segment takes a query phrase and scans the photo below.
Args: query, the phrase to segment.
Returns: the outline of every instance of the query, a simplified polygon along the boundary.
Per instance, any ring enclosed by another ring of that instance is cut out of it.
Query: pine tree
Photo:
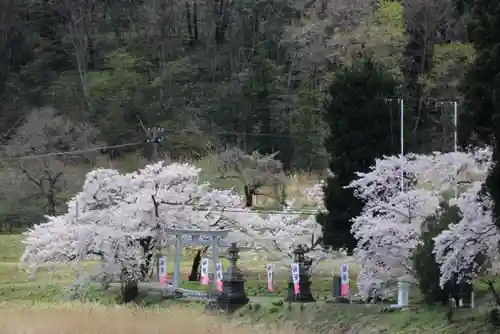
[[[367,172],[377,157],[389,154],[394,154],[399,146],[398,134],[400,129],[398,108],[395,101],[387,101],[386,99],[395,97],[398,84],[392,76],[367,57],[335,74],[335,80],[329,88],[329,98],[325,105],[324,119],[331,129],[331,133],[324,144],[330,158],[329,167],[334,176],[328,178],[325,190],[325,206],[329,213],[317,215],[318,221],[323,227],[323,237],[325,245],[335,248],[345,248],[351,251],[355,248],[356,242],[350,231],[352,224],[350,220],[361,213],[363,203],[355,197],[351,189],[343,188],[356,178],[356,172]]]
[[[494,166],[490,173],[486,182],[486,187],[495,204],[493,212],[497,226],[500,226],[500,165],[497,161],[500,161],[500,65],[500,2],[496,0],[472,0],[468,2],[471,12],[471,18],[468,28],[469,39],[476,51],[476,57],[474,63],[465,75],[462,85],[464,96],[464,103],[466,112],[460,120],[461,127],[459,133],[464,139],[463,144],[488,144],[494,147],[493,158]]]

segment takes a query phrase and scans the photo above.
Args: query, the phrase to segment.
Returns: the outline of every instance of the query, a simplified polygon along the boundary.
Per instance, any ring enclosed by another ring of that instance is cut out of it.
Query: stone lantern
[[[315,300],[312,294],[311,289],[311,283],[309,275],[309,270],[312,264],[312,260],[305,257],[306,251],[301,244],[294,249],[293,254],[294,262],[299,264],[299,293],[295,294],[294,284],[291,276],[288,286],[288,292],[287,301],[294,302],[314,302]]]
[[[246,295],[244,287],[244,277],[236,262],[239,260],[239,250],[236,243],[232,243],[228,251],[227,259],[230,261],[230,265],[224,274],[222,280],[223,284],[221,293],[217,296],[216,302],[221,310],[222,309],[231,312],[248,303],[249,299]]]

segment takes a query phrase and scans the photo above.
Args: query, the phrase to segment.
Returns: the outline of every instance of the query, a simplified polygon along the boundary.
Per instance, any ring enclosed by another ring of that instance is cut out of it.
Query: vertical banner
[[[298,295],[300,292],[300,287],[299,282],[300,284],[299,268],[299,264],[297,263],[292,263],[291,267],[292,273],[292,280],[294,285],[294,289],[295,295]]]
[[[203,258],[202,257],[200,267],[201,265],[200,274],[200,284],[204,285],[208,285],[209,281],[208,270],[209,263],[209,259],[205,258]]]
[[[267,284],[268,290],[269,292],[273,292],[273,276],[274,268],[273,264],[268,264],[267,267]]]
[[[223,282],[223,270],[222,263],[218,262],[217,265],[216,269],[217,281],[217,288],[219,292],[222,292]]]
[[[167,281],[167,276],[166,257],[164,256],[160,256],[158,259],[158,277],[160,284],[161,285],[165,285]]]
[[[346,297],[349,295],[349,277],[348,264],[345,264],[345,263],[341,265],[341,296]]]

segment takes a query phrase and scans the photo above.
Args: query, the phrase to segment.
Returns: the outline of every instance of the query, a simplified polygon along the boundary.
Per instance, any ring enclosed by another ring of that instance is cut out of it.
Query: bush
[[[284,300],[282,299],[278,300],[274,301],[273,300],[272,305],[277,306],[283,306],[284,302]]]
[[[422,244],[415,249],[412,258],[421,293],[426,303],[433,304],[438,302],[444,305],[448,304],[450,295],[456,296],[458,291],[453,291],[459,288],[456,284],[447,284],[446,289],[441,289],[439,284],[440,276],[440,269],[435,260],[435,255],[433,254],[434,244],[434,237],[440,234],[443,230],[447,229],[450,224],[458,223],[461,218],[460,211],[456,206],[449,206],[445,203],[442,203],[440,212],[434,216],[428,218],[425,223],[426,230],[422,236]]]
[[[500,311],[498,308],[494,308],[488,312],[488,320],[490,324],[496,327],[499,327],[500,325]]]

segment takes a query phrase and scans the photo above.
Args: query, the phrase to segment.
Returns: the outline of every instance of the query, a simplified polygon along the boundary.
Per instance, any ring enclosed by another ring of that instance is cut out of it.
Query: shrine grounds
[[[339,259],[338,268],[320,268],[312,280],[312,288],[316,303],[300,304],[289,304],[283,301],[287,288],[288,272],[276,272],[275,293],[267,292],[265,269],[266,265],[254,257],[243,257],[240,264],[246,278],[246,293],[254,301],[243,307],[230,317],[203,315],[203,302],[171,301],[162,300],[159,295],[143,286],[140,292],[140,300],[136,306],[119,306],[116,301],[116,287],[103,294],[96,288],[72,301],[68,300],[67,288],[74,280],[73,274],[66,268],[57,268],[52,276],[46,269],[41,271],[34,282],[29,282],[27,274],[19,270],[18,263],[23,246],[20,235],[0,235],[0,333],[154,333],[271,333],[423,333],[432,330],[434,334],[447,333],[489,333],[490,329],[484,312],[488,307],[487,287],[478,283],[475,288],[478,308],[474,309],[456,309],[452,323],[447,320],[447,309],[425,307],[421,302],[416,290],[410,299],[410,310],[403,312],[398,311],[388,312],[387,305],[343,304],[331,302],[332,269],[337,273],[339,265],[347,259]],[[183,276],[187,276],[191,265],[191,257],[186,257],[182,264]],[[183,282],[181,287],[202,290],[207,288],[192,282]],[[351,263],[351,289],[355,289],[355,265]]]

